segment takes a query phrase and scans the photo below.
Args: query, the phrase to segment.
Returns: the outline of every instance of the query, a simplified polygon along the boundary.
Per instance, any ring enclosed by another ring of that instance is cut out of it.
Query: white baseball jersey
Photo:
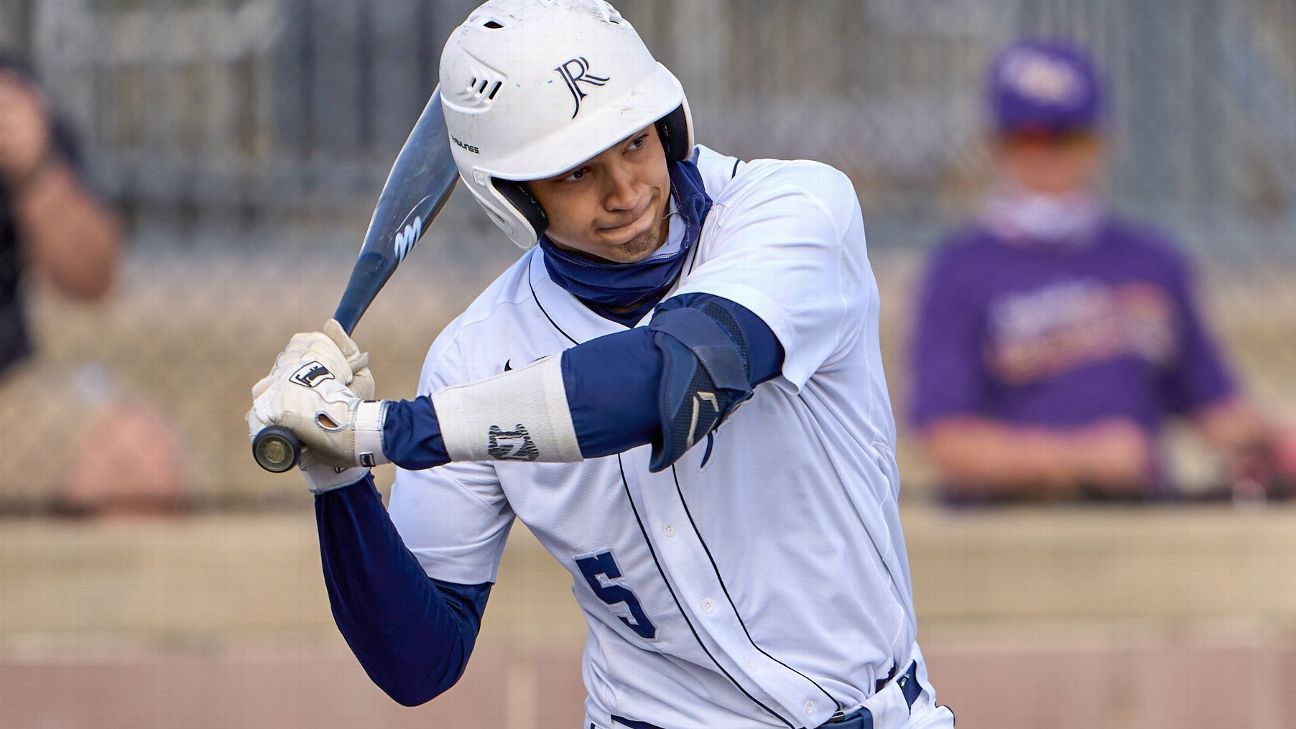
[[[582,671],[588,692],[586,726],[611,727],[612,715],[667,727],[817,727],[837,712],[865,705],[878,681],[915,658],[915,623],[908,566],[898,513],[895,429],[879,351],[879,295],[868,261],[859,203],[847,176],[814,162],[763,160],[744,163],[699,146],[697,161],[713,205],[673,293],[702,292],[732,300],[754,312],[773,330],[786,352],[781,376],[755,387],[755,395],[714,433],[712,443],[699,443],[668,471],[649,473],[649,446],[575,464],[488,462],[398,472],[389,510],[403,538],[431,577],[466,585],[494,581],[511,523],[518,517],[573,575],[575,594],[590,626]],[[541,250],[533,248],[494,282],[432,345],[421,377],[420,395],[485,378],[625,327],[594,314],[548,277]]]

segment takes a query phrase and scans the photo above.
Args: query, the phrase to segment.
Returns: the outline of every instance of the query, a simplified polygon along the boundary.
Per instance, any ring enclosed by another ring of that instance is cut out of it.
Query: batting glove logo
[[[573,98],[575,104],[572,118],[574,119],[579,112],[584,98],[588,95],[581,87],[581,82],[596,87],[604,86],[611,78],[594,75],[589,73],[589,63],[585,57],[578,57],[566,61],[555,69],[563,79]]]
[[[312,361],[301,366],[290,378],[294,382],[304,387],[313,389],[327,380],[336,379],[334,375],[321,363],[317,361]]]

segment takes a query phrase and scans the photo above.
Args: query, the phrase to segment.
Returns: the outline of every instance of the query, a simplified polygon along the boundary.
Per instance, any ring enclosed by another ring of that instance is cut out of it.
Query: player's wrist
[[[359,402],[353,411],[352,428],[354,435],[354,461],[357,466],[368,468],[392,462],[383,449],[383,433],[387,412],[392,402],[385,400],[365,400]]]

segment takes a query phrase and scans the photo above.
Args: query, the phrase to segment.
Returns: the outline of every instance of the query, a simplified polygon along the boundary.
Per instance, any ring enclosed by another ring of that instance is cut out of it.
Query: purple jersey
[[[1110,218],[1099,225],[1092,240],[1080,245],[1037,245],[1009,242],[979,223],[952,234],[934,255],[923,280],[912,352],[911,422],[920,429],[948,416],[974,415],[1014,425],[1077,426],[1112,418],[1129,418],[1153,434],[1167,415],[1192,412],[1234,394],[1235,384],[1198,314],[1186,261],[1165,237]]]

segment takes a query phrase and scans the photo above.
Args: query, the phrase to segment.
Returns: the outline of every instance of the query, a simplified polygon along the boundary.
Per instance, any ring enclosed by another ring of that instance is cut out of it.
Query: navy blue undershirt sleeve
[[[563,352],[561,363],[566,394],[582,455],[587,459],[618,453],[649,443],[661,426],[657,400],[664,359],[653,341],[653,333],[644,326],[587,341]],[[442,465],[450,461],[429,396],[413,400],[390,403],[384,423],[383,448],[386,457],[403,468],[414,470]],[[747,341],[752,388],[780,374],[785,352],[771,329],[754,313],[732,301],[707,294],[685,294],[665,300],[656,308],[658,313],[711,301],[731,313]]]
[[[663,360],[653,341],[651,331],[645,326],[594,339],[565,351],[562,356],[563,377],[567,400],[582,456],[591,458],[618,453],[649,442],[660,427],[657,412],[657,385],[661,378]]]
[[[420,470],[445,464],[450,461],[431,400],[428,396],[421,396],[414,400],[393,402],[388,406],[383,429],[383,451],[389,460],[407,470]]]
[[[588,341],[565,351],[562,356],[563,377],[569,407],[582,454],[586,459],[618,453],[649,443],[659,430],[658,389],[662,375],[663,357],[653,341],[653,333],[645,326]],[[707,294],[685,294],[665,300],[656,308],[658,313],[711,301],[729,312],[742,330],[749,347],[750,383],[753,387],[780,374],[784,352],[774,333],[759,317],[737,303]]]
[[[345,640],[374,683],[400,704],[414,706],[425,702],[448,690],[462,675],[476,640],[491,584],[463,585],[431,579],[401,540],[369,475],[360,483],[318,495],[315,503],[323,572],[334,619]]]

